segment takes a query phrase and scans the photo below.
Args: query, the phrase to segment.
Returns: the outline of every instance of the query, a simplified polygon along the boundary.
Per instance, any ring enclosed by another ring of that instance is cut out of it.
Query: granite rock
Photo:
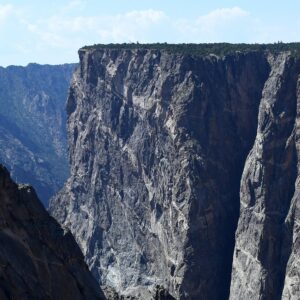
[[[70,231],[64,230],[58,224],[47,212],[37,197],[35,192],[31,186],[22,184],[18,185],[12,181],[8,172],[4,167],[0,166],[0,292],[0,299],[6,300],[15,299],[29,300],[42,299],[68,300],[99,299],[105,299],[98,284],[89,271],[83,256]]]
[[[240,195],[241,205],[240,214],[236,236],[231,284],[230,299],[300,299],[300,293],[299,210],[299,103],[300,99],[299,86],[300,62],[285,52],[270,60],[271,71],[263,89],[258,118],[258,127],[254,145],[249,154],[246,161],[241,181]]]
[[[25,67],[18,66],[0,67],[0,162],[8,168],[13,179],[19,182],[24,182],[34,186],[39,197],[46,207],[48,205],[48,201],[63,185],[69,174],[67,154],[66,119],[65,104],[67,97],[71,76],[76,64],[54,65],[46,65],[30,64]]]
[[[80,65],[74,75],[71,86],[67,106],[71,174],[63,189],[51,200],[50,212],[62,224],[70,228],[83,252],[90,269],[101,285],[112,286],[120,295],[136,297],[140,299],[153,299],[156,286],[160,286],[176,299],[228,299],[229,295],[236,228],[240,212],[240,183],[247,157],[256,139],[259,108],[261,112],[262,93],[273,69],[272,61],[279,63],[285,56],[273,56],[262,51],[238,52],[221,57],[215,55],[197,56],[152,49],[99,49],[92,48],[79,50]],[[243,230],[238,229],[237,241],[243,235]],[[291,173],[285,182],[293,179],[294,171],[290,169]],[[232,283],[232,287],[243,288],[238,284]]]

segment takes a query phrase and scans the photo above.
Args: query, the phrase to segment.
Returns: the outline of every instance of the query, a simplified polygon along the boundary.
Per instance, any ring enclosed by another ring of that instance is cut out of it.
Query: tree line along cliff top
[[[147,44],[142,44],[138,43],[109,44],[97,44],[89,46],[85,46],[80,49],[81,51],[90,50],[110,49],[119,50],[142,49],[165,50],[172,53],[189,54],[191,55],[202,56],[213,54],[220,56],[231,54],[237,52],[264,51],[268,51],[274,54],[286,51],[290,51],[293,56],[300,58],[300,43],[284,43],[280,42],[271,44],[248,44],[242,43],[238,44],[222,43],[210,43],[196,44],[192,43],[182,44],[155,43]]]

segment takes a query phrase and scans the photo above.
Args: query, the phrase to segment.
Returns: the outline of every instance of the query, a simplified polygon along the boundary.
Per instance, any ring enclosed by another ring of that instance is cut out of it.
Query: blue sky
[[[78,62],[77,51],[81,46],[98,43],[123,42],[167,42],[171,43],[190,42],[198,43],[205,42],[242,42],[255,43],[283,41],[287,42],[300,40],[300,1],[287,0],[283,1],[256,0],[248,1],[231,1],[213,0],[209,1],[193,0],[66,0],[39,1],[35,0],[16,0],[6,1],[0,0],[0,65],[26,65],[30,62],[57,64],[68,62]]]

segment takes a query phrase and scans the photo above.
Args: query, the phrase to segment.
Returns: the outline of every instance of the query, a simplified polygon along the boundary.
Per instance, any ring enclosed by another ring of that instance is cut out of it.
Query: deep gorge
[[[15,180],[32,184],[46,207],[51,196],[49,212],[56,220],[50,217],[29,185],[15,184],[5,168],[0,165],[0,234],[3,244],[0,254],[0,298],[51,299],[172,300],[249,299],[253,300],[300,299],[299,194],[299,86],[300,62],[297,43],[285,44],[279,43],[270,45],[190,44],[116,44],[88,46],[79,49],[79,65],[11,67],[0,69],[0,146],[0,163],[6,165]],[[68,175],[67,154],[69,158],[70,174],[62,189],[58,191]]]

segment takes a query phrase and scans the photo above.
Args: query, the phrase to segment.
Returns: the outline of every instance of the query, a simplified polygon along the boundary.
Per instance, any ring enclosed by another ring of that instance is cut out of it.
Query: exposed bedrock
[[[27,185],[18,185],[12,181],[8,172],[4,167],[0,165],[0,285],[0,300],[7,300],[16,299],[29,300],[55,299],[60,300],[98,300],[105,299],[96,281],[89,271],[82,254],[71,233],[62,229],[58,224],[47,212],[37,197],[32,187]]]
[[[177,299],[228,299],[231,286],[231,299],[242,299],[251,293],[248,278],[263,274],[260,268],[264,263],[264,272],[270,273],[262,278],[266,296],[270,290],[277,267],[283,270],[287,260],[292,269],[284,287],[284,293],[292,293],[291,282],[297,281],[294,273],[298,249],[292,256],[292,238],[298,234],[295,225],[296,198],[292,201],[297,173],[297,153],[295,145],[296,91],[298,71],[298,62],[286,53],[274,55],[263,52],[238,52],[224,57],[210,56],[194,56],[162,50],[132,49],[92,49],[80,49],[80,66],[74,74],[67,104],[71,175],[61,192],[51,201],[50,211],[60,223],[70,228],[85,255],[87,263],[100,284],[110,286],[123,295],[131,295],[143,299],[151,299],[157,285],[161,286]],[[265,206],[264,214],[272,217],[269,221],[257,220],[255,208]],[[240,214],[232,280],[231,285],[232,260],[235,243],[235,232]],[[273,251],[272,241],[279,238],[282,246],[279,252]],[[282,266],[274,266],[280,252]],[[264,170],[265,177],[261,179],[256,170]],[[278,286],[275,293],[280,293],[283,287]],[[277,281],[283,283],[282,272]]]
[[[236,234],[236,242],[234,256],[230,299],[300,299],[299,252],[299,181],[298,177],[299,143],[299,103],[300,99],[299,80],[300,63],[283,54],[272,62],[272,70],[264,88],[259,113],[257,136],[253,147],[248,156],[241,181],[241,209],[238,228]]]
[[[65,104],[72,74],[76,64],[50,65],[29,64],[25,67],[18,66],[0,67],[0,163],[8,168],[13,179],[19,182],[27,183],[34,186],[41,202],[47,207],[49,199],[61,189],[69,174],[67,147]]]

